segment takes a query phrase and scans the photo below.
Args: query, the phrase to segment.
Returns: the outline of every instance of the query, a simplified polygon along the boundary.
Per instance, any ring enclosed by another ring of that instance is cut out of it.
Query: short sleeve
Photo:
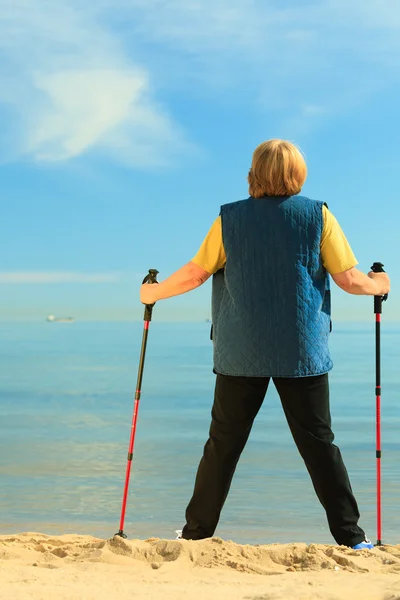
[[[321,240],[321,255],[324,266],[330,274],[336,274],[347,270],[357,265],[358,262],[346,238],[344,233],[335,217],[325,205],[323,208],[323,216],[324,222]]]
[[[196,265],[213,274],[225,266],[226,260],[225,250],[223,245],[222,230],[222,224],[221,217],[218,217],[214,222],[195,257],[192,260]]]

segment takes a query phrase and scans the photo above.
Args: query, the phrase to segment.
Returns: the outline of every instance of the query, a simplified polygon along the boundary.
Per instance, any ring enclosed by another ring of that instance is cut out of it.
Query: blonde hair
[[[307,173],[307,167],[303,156],[300,150],[293,144],[287,141],[278,139],[273,139],[262,143],[256,148],[253,154],[252,165],[248,175],[249,191],[250,195],[256,198],[267,196],[291,196],[299,193],[306,179]]]

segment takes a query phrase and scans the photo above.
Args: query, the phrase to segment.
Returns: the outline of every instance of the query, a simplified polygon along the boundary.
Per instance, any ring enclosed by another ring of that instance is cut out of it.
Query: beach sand
[[[37,533],[25,533],[16,535],[0,536],[0,600],[95,600],[155,599],[170,600],[228,600],[307,600],[312,599],[335,600],[400,600],[400,546],[384,546],[368,551],[354,551],[348,548],[316,544],[276,544],[259,546],[241,545],[217,538],[201,541],[172,541],[156,539],[140,540],[124,540],[118,537],[107,540],[77,535],[50,536]]]

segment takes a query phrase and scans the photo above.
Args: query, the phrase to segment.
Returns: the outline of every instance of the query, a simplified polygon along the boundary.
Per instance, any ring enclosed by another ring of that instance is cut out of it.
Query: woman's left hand
[[[140,299],[143,304],[154,304],[157,300],[157,289],[158,285],[156,284],[150,284],[146,283],[141,286],[140,291]]]

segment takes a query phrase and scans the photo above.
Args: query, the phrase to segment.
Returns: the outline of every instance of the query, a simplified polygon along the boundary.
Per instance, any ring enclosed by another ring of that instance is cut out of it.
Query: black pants
[[[339,448],[333,444],[334,436],[331,427],[328,374],[305,378],[274,378],[274,383],[279,394],[286,417],[295,442],[309,472],[317,495],[326,512],[331,533],[338,544],[352,546],[364,540],[364,531],[358,526],[359,512]],[[198,469],[193,496],[186,510],[186,523],[182,534],[184,539],[201,539],[213,536],[219,520],[220,514],[228,493],[237,463],[249,436],[253,422],[264,400],[270,378],[252,378],[217,375],[210,436],[204,448],[204,453]]]

